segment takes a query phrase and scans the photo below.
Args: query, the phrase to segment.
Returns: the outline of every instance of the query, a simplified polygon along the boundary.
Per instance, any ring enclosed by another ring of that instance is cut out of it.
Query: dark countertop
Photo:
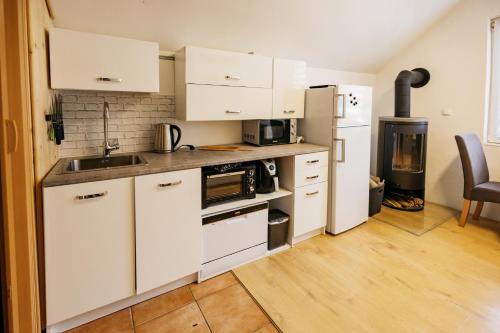
[[[48,173],[43,182],[43,187],[48,187],[80,183],[113,179],[130,177],[149,174],[196,168],[213,165],[241,162],[271,158],[305,154],[324,151],[328,151],[329,147],[303,143],[301,144],[295,144],[277,145],[260,147],[244,144],[235,144],[249,150],[236,152],[226,151],[207,151],[195,149],[194,151],[189,151],[183,150],[172,153],[164,154],[159,154],[152,152],[130,153],[140,155],[146,160],[147,164],[77,172],[64,173],[64,168],[68,165],[68,161],[75,158],[64,158],[59,160],[51,171]]]

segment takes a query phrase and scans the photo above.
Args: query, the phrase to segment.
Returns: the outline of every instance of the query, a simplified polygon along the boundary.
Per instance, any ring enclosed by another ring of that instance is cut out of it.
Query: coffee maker
[[[274,159],[267,159],[265,160],[261,160],[256,163],[257,174],[256,181],[257,185],[256,192],[264,194],[267,193],[271,193],[279,190],[278,172],[277,169],[276,164]]]

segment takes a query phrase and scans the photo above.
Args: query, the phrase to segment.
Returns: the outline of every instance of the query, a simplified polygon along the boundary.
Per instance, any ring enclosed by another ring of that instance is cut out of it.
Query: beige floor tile
[[[148,321],[180,308],[190,303],[195,302],[188,286],[184,286],[154,298],[138,304],[132,307],[132,313],[135,327]]]
[[[213,333],[222,333],[226,332],[230,333],[237,332],[241,333],[248,332],[254,332],[268,324],[269,320],[240,284],[237,284],[205,297],[198,301],[200,307]]]
[[[196,303],[191,303],[191,304],[176,310],[138,326],[134,329],[136,333],[200,333],[210,332],[201,312]]]
[[[194,284],[190,286],[193,294],[196,300],[198,300],[206,296],[238,283],[234,276],[231,272],[228,272],[213,278],[205,281],[199,284]]]
[[[116,333],[133,333],[134,331],[132,320],[129,307],[127,308],[96,320],[73,329],[66,332],[71,333],[107,333],[111,332]]]
[[[279,332],[272,323],[270,323],[265,326],[261,328],[254,332],[257,333],[277,333]]]

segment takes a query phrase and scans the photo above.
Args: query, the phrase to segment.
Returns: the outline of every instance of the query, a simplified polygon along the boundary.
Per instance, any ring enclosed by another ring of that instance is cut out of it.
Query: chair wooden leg
[[[484,203],[483,201],[478,201],[476,207],[475,211],[473,215],[473,219],[476,220],[478,220],[481,214],[481,213]]]
[[[464,198],[464,202],[463,209],[458,222],[459,226],[464,227],[466,223],[467,219],[470,209],[471,204],[471,200],[465,199]]]

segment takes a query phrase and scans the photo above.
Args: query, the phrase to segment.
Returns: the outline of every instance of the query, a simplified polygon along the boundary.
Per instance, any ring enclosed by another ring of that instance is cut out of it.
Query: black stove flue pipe
[[[416,68],[411,71],[404,70],[399,73],[395,81],[395,117],[410,117],[411,97],[411,88],[419,88],[425,86],[429,82],[430,78],[430,73],[426,69],[422,68]]]

